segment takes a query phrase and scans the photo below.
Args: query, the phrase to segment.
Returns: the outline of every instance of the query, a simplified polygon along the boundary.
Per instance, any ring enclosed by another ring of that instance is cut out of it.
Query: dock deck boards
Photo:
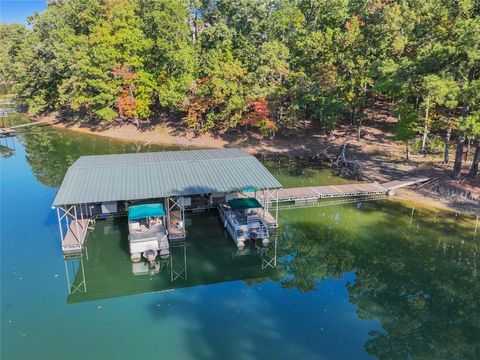
[[[398,189],[404,187],[426,182],[430,180],[430,178],[412,178],[414,179],[396,180],[381,184],[379,183],[363,183],[321,186],[316,186],[278,189],[278,202],[307,202],[311,200],[316,200],[324,198],[349,197],[355,197],[387,194],[389,191]],[[269,198],[267,202],[271,203],[277,200],[273,198]]]
[[[64,253],[75,252],[80,252],[83,248],[85,241],[89,223],[89,219],[81,219],[77,220],[74,220],[70,222],[69,228],[63,240],[62,245],[62,249]]]
[[[7,127],[0,127],[0,137],[11,137],[16,135],[17,131],[17,129],[19,129],[31,126],[36,126],[34,125],[40,126],[49,125],[49,123],[45,121],[38,121],[34,122],[31,122],[23,124]]]
[[[181,220],[181,217],[179,211],[170,211],[169,218],[169,224],[168,228],[169,232],[169,239],[182,239],[186,237],[186,232],[184,227],[185,225],[181,228],[178,226]]]
[[[270,231],[272,232],[273,231],[277,228],[278,224],[274,217],[269,211],[265,210],[266,211],[259,211],[257,212],[258,214],[265,223]]]

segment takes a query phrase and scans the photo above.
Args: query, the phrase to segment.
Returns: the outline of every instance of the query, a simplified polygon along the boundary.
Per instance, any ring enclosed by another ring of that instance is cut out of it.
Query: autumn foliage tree
[[[213,49],[204,57],[205,65],[204,76],[198,80],[192,88],[189,98],[184,104],[186,115],[183,119],[188,126],[198,133],[204,133],[211,130],[217,131],[234,127],[240,123],[248,105],[246,76],[247,72],[240,62],[234,59],[230,50]]]
[[[277,128],[275,121],[271,117],[271,113],[267,99],[260,99],[250,103],[250,108],[243,121],[246,126],[250,125],[260,129],[263,135],[267,135],[268,134],[273,135]]]
[[[453,176],[462,177],[464,145],[476,139],[462,128],[461,121],[479,110],[480,66],[480,12],[477,0],[411,0],[395,1],[373,0],[258,0],[246,1],[218,0],[214,1],[156,0],[62,0],[49,2],[46,10],[30,18],[28,27],[0,26],[0,38],[5,45],[0,52],[0,81],[14,81],[17,99],[32,115],[64,108],[81,114],[81,119],[137,121],[148,121],[158,114],[166,114],[174,121],[181,121],[196,132],[221,131],[249,124],[264,132],[276,129],[290,135],[313,124],[328,133],[340,124],[349,126],[361,139],[363,122],[367,119],[366,108],[380,96],[392,104],[391,113],[400,104],[406,104],[417,113],[416,124],[402,122],[396,126],[401,138],[410,137],[410,127],[423,126],[422,148],[426,154],[432,138],[444,138],[446,155],[451,134],[458,141]],[[407,140],[413,143],[420,137],[416,134]]]
[[[132,73],[127,65],[122,67],[115,67],[112,71],[113,76],[121,81],[122,85],[118,99],[115,104],[121,118],[133,118],[137,119],[138,117],[136,106],[136,100],[133,93],[134,85],[132,81],[136,76],[133,72]]]

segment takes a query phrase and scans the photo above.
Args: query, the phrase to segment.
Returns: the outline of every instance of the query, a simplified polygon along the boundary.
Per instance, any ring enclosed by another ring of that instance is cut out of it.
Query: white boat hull
[[[257,240],[261,240],[262,245],[266,246],[269,242],[268,235],[268,230],[266,237],[265,234],[258,234],[252,231],[247,224],[242,224],[236,225],[232,222],[234,221],[231,214],[229,218],[229,209],[223,204],[219,204],[218,209],[220,217],[224,226],[227,230],[230,236],[236,245],[239,250],[243,250],[245,247],[245,242],[250,239]],[[265,227],[265,224],[261,224]]]
[[[132,235],[129,235],[129,244],[132,261],[139,261],[142,255],[149,251],[152,251],[159,254],[163,257],[170,255],[168,238],[166,233],[162,233],[158,232],[151,237],[139,239],[135,239]]]

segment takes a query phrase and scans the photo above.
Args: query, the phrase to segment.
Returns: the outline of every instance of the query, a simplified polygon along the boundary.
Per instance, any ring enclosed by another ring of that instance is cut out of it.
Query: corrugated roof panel
[[[281,188],[281,185],[256,158],[238,149],[216,149],[214,150],[199,150],[146,153],[84,156],[78,159],[68,170],[54,201],[53,206],[70,204],[155,198],[171,196],[203,194],[207,193],[240,191],[245,188]]]

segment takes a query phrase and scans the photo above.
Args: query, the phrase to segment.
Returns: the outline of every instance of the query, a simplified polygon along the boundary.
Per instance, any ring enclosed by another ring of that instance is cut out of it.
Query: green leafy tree
[[[419,131],[418,117],[416,112],[414,108],[409,104],[402,104],[398,106],[395,112],[395,116],[398,118],[398,122],[395,125],[395,135],[396,139],[403,141],[405,144],[406,160],[410,160],[410,141],[418,135]]]
[[[480,138],[480,110],[478,110],[465,117],[460,120],[459,128],[465,135],[474,140],[476,149],[472,160],[472,164],[468,176],[472,180],[476,178],[478,174],[478,170],[480,154],[480,146],[479,142]]]
[[[22,70],[21,67],[23,66],[21,60],[22,53],[28,33],[28,31],[25,26],[18,24],[0,24],[0,42],[2,45],[0,49],[0,82],[11,83],[17,81]]]
[[[152,46],[141,55],[145,58],[145,68],[157,84],[158,102],[160,106],[179,110],[186,99],[187,93],[195,81],[198,65],[198,59],[191,36],[187,20],[189,16],[189,10],[185,2],[181,0],[148,0],[141,2],[141,15],[145,37],[151,40]]]
[[[190,99],[184,104],[187,115],[184,118],[185,123],[197,133],[203,133],[210,130],[215,130],[217,131],[234,127],[241,121],[243,114],[247,111],[248,99],[247,88],[245,84],[246,70],[239,61],[234,59],[231,52],[227,49],[222,51],[214,49],[208,52],[205,57],[205,68],[203,76],[198,80],[196,84],[191,90]]]
[[[458,104],[458,99],[459,85],[451,78],[443,78],[436,75],[427,75],[422,80],[422,89],[424,92],[423,101],[420,106],[424,109],[425,116],[423,120],[423,129],[422,146],[421,151],[425,154],[428,134],[432,119],[430,115],[431,110],[437,106],[443,106],[449,109],[455,108]]]

